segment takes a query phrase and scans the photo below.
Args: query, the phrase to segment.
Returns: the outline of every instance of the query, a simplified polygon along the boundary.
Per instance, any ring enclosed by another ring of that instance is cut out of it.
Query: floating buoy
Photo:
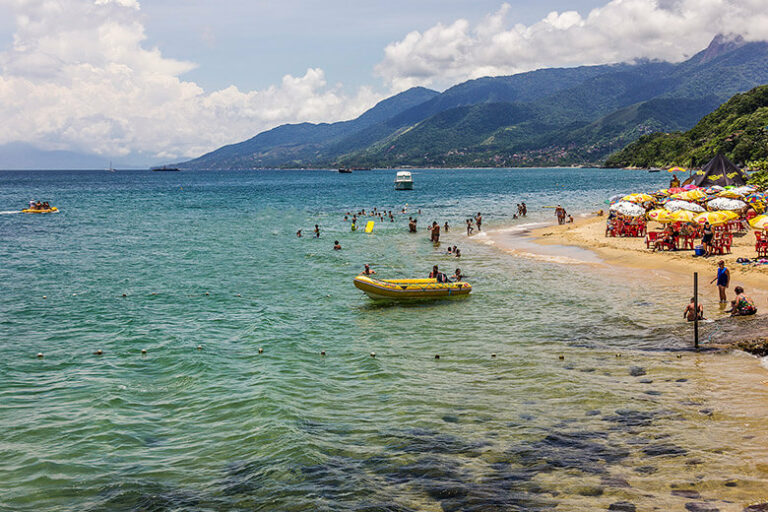
[[[205,292],[205,295],[208,296],[210,295],[209,292]]]
[[[239,294],[236,294],[237,297],[241,297],[241,294],[237,293]]]
[[[44,296],[41,298],[46,299],[47,299],[47,296]]]
[[[77,296],[77,293],[73,293],[72,296]]]
[[[370,357],[375,358],[376,354],[375,352],[371,352],[370,355]]]
[[[263,348],[261,347],[258,348],[258,353],[261,354],[263,353]]]
[[[102,355],[103,353],[104,352],[100,349],[99,349],[94,352],[94,355]]]
[[[562,355],[559,355],[559,359],[562,360],[564,360],[564,355],[560,354]]]
[[[147,352],[147,350],[145,349],[141,349],[141,354],[144,354],[144,356]]]
[[[326,354],[326,353],[324,350],[320,352],[320,354],[321,356],[325,356]]]
[[[202,345],[198,345],[197,348],[198,351],[201,351],[203,349]]]
[[[37,358],[44,358],[43,352],[42,354],[41,352],[37,354]]]

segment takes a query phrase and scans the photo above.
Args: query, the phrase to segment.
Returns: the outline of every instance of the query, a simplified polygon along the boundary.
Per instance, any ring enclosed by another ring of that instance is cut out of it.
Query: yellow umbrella
[[[650,220],[662,223],[666,223],[671,222],[671,216],[670,212],[665,209],[654,209],[647,213],[647,218]]]
[[[671,198],[675,199],[679,199],[689,201],[696,201],[705,199],[708,197],[706,193],[699,189],[695,189],[684,192],[672,195]]]
[[[750,220],[749,223],[752,228],[759,230],[765,230],[768,226],[768,215],[759,215]]]
[[[656,201],[654,197],[650,195],[641,193],[631,194],[626,196],[621,199],[624,201],[635,203],[643,203],[652,201]]]
[[[673,167],[669,169],[668,168],[668,172],[673,173],[677,172],[681,172],[682,173],[687,172],[686,169],[685,169],[681,167]]]
[[[698,215],[694,212],[686,210],[679,210],[675,212],[669,214],[670,222],[676,222],[693,223],[695,218]]]
[[[724,224],[730,221],[738,218],[738,214],[726,211],[715,211],[711,212],[707,212],[697,215],[694,219],[695,223],[702,225],[708,222],[712,225],[717,225]]]
[[[744,195],[738,193],[733,191],[734,190],[725,190],[718,193],[717,194],[718,198],[719,197],[734,199],[739,199],[739,200],[743,199]]]

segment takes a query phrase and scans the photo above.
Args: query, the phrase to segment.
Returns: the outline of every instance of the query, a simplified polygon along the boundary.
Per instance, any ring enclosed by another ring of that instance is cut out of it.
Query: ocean
[[[576,217],[604,208],[611,195],[660,188],[669,181],[666,173],[585,169],[414,170],[414,191],[394,191],[394,171],[250,171],[173,173],[81,171],[0,172],[0,510],[220,511],[476,511],[623,510],[682,510],[689,503],[735,511],[767,494],[768,390],[758,360],[741,353],[692,353],[689,327],[680,320],[692,290],[626,269],[603,270],[594,254],[564,248],[515,256],[499,248],[484,234],[467,238],[464,220],[482,211],[484,231],[518,233],[555,219],[551,206],[561,204]],[[351,283],[367,262],[382,277],[426,277],[434,263],[449,274],[461,267],[474,292],[465,300],[400,305],[373,303]],[[394,221],[376,219],[373,233],[352,232],[344,214],[392,209]],[[18,214],[30,199],[48,201],[62,211],[46,215]],[[451,225],[438,248],[430,242],[425,227],[433,221]],[[522,201],[529,207],[526,219],[512,219]],[[418,217],[419,233],[408,233],[408,216]],[[461,259],[445,254],[449,244],[461,248]]]

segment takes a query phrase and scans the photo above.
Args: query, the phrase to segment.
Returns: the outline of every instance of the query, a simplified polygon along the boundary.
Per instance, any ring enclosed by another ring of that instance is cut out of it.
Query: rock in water
[[[616,502],[609,505],[608,509],[609,511],[624,512],[636,512],[636,506],[629,502],[623,501],[619,501],[621,502]]]
[[[646,372],[644,368],[637,366],[634,366],[630,367],[629,372],[630,376],[642,376],[646,375]]]

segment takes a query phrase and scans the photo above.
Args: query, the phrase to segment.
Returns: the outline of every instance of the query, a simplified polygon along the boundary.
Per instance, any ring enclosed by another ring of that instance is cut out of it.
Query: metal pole
[[[694,345],[696,350],[700,349],[699,348],[699,326],[698,293],[698,272],[694,272],[693,276],[694,290],[694,308],[695,312],[694,329]]]

